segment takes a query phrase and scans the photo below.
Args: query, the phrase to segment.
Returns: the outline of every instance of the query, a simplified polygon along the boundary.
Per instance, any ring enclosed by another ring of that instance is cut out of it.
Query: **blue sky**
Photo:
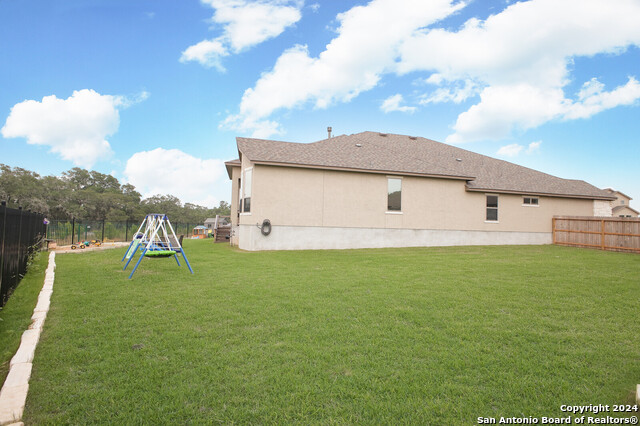
[[[122,181],[132,183],[146,196],[169,192],[184,201],[212,206],[231,197],[223,162],[237,157],[235,136],[251,136],[307,143],[325,138],[327,125],[338,135],[368,130],[423,136],[567,178],[582,179],[600,187],[613,187],[636,199],[630,204],[638,209],[640,197],[640,7],[639,1],[533,0],[525,2],[424,0],[322,1],[284,0],[108,0],[0,1],[0,162],[49,175],[78,166],[113,174]]]

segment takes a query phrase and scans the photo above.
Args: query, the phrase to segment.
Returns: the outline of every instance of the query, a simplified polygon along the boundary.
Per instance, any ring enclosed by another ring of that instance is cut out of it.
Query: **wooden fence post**
[[[552,218],[552,233],[553,243],[555,246],[556,242],[556,217]]]
[[[605,248],[605,221],[603,218],[601,221],[601,249],[604,250]]]

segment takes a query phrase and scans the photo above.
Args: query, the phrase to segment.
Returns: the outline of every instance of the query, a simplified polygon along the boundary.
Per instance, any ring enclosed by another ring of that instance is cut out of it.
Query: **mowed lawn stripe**
[[[562,416],[560,404],[629,403],[640,376],[638,304],[640,300],[640,256],[551,246],[422,248],[330,251],[268,252],[246,253],[204,239],[184,244],[195,274],[170,259],[145,259],[131,281],[121,269],[121,250],[66,255],[57,257],[56,290],[35,359],[25,416],[27,423],[79,423],[294,422],[349,423],[356,422],[470,424],[479,416]]]

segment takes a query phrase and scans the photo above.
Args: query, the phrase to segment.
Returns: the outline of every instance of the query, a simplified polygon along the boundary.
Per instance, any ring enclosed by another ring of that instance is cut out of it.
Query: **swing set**
[[[125,271],[138,250],[142,252],[133,269],[129,277],[130,280],[144,257],[158,258],[161,257],[174,257],[178,265],[181,266],[177,254],[181,254],[191,273],[193,272],[181,244],[182,238],[178,239],[168,218],[165,214],[148,214],[142,222],[136,233],[134,233],[133,238],[126,252],[121,261],[127,260],[123,269]]]

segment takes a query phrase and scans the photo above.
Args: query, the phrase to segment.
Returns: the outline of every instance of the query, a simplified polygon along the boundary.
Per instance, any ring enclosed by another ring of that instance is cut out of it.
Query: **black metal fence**
[[[30,256],[41,247],[45,234],[44,215],[18,209],[7,208],[3,201],[0,205],[0,307],[4,306],[10,295],[26,272],[27,267]]]
[[[142,220],[138,221],[125,221],[121,222],[103,221],[75,220],[52,220],[47,227],[47,239],[51,241],[55,241],[57,245],[68,245],[80,241],[89,241],[93,240],[108,241],[130,241],[133,235],[138,229]],[[180,223],[172,223],[176,235],[183,235],[188,239],[193,233],[193,228],[200,224]]]

